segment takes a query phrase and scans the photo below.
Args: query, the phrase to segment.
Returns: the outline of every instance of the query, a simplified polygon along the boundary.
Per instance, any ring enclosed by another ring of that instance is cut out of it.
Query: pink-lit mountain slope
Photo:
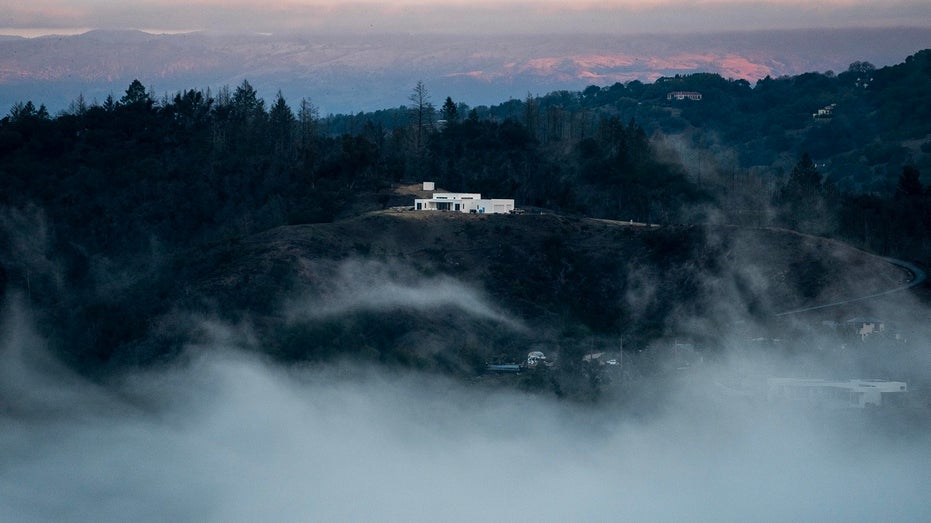
[[[52,111],[63,109],[81,93],[89,101],[102,101],[110,93],[118,97],[135,77],[159,96],[183,89],[234,86],[246,78],[269,100],[279,89],[292,104],[306,96],[325,112],[352,112],[405,105],[411,87],[421,79],[438,100],[448,95],[470,105],[499,103],[514,97],[636,80],[651,81],[661,76],[707,71],[754,82],[758,78],[814,71],[844,71],[852,61],[869,61],[878,66],[896,63],[920,49],[931,47],[931,29],[904,29],[782,31],[686,35],[593,36],[579,35],[486,37],[468,36],[404,35],[371,36],[363,38],[326,35],[224,35],[204,33],[153,35],[136,31],[93,31],[81,35],[32,38],[0,38],[0,112],[19,100],[46,104]]]

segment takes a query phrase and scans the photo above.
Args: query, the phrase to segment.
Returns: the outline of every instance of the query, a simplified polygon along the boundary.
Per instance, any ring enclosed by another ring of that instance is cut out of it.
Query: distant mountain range
[[[931,28],[898,28],[890,29],[837,29],[699,34],[504,36],[392,35],[351,36],[317,35],[236,35],[205,33],[155,35],[137,31],[92,31],[80,35],[25,38],[0,36],[0,114],[4,114],[13,103],[28,100],[45,104],[53,113],[64,109],[81,93],[86,100],[102,102],[110,92],[118,98],[136,77],[158,97],[184,89],[234,87],[246,79],[270,102],[279,89],[292,105],[307,97],[324,113],[351,113],[405,105],[413,85],[422,79],[438,106],[446,96],[473,106],[498,103],[509,98],[630,81],[651,81],[661,76],[709,71],[731,78],[744,78],[753,82],[765,76],[792,75],[810,71],[844,71],[853,61],[868,61],[879,67],[896,63],[918,50],[931,47]]]

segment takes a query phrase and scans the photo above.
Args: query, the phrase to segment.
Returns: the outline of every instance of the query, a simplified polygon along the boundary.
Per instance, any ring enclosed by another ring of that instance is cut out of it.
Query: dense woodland
[[[145,328],[147,313],[166,305],[150,293],[126,311],[126,301],[107,298],[107,285],[127,289],[146,278],[169,286],[171,264],[161,264],[197,247],[244,237],[282,225],[330,222],[375,209],[411,204],[392,195],[392,186],[432,179],[444,189],[515,198],[521,207],[540,207],[567,214],[664,224],[726,224],[785,227],[840,239],[877,253],[924,261],[931,252],[931,192],[921,181],[931,161],[931,51],[921,51],[897,66],[879,68],[857,61],[846,71],[762,79],[755,84],[707,73],[548,94],[474,109],[417,84],[401,107],[370,113],[320,116],[311,101],[266,100],[247,82],[217,91],[192,89],[158,99],[137,79],[121,94],[97,103],[78,96],[66,112],[51,116],[38,101],[17,103],[0,122],[0,290],[22,292],[42,310],[72,310],[75,314],[69,336],[83,331],[90,347],[123,342]],[[700,91],[702,100],[667,100],[670,91]],[[830,116],[812,116],[825,107],[833,107]]]

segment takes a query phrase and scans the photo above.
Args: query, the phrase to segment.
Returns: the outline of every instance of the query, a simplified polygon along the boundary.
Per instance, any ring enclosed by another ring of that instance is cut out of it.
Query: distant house
[[[586,363],[602,366],[607,365],[619,365],[621,362],[623,357],[623,353],[596,352],[597,353],[589,353],[582,356],[582,361]]]
[[[490,199],[484,198],[478,193],[433,193],[432,198],[415,199],[414,208],[419,211],[426,210],[460,212],[464,213],[497,214],[513,212],[515,208],[515,203],[513,199]],[[424,182],[425,191],[429,183],[432,188],[432,182]]]
[[[858,317],[856,318],[852,318],[846,321],[845,324],[848,331],[855,333],[861,340],[865,340],[867,337],[878,334],[884,333],[886,326],[882,320],[871,318]]]
[[[836,107],[836,104],[831,104],[819,109],[814,113],[811,114],[814,119],[829,119],[833,117],[833,112]]]
[[[546,357],[544,353],[540,351],[533,351],[528,354],[526,364],[529,367],[534,367],[541,363],[546,364]]]
[[[686,100],[700,101],[702,98],[702,94],[698,92],[692,91],[674,91],[667,94],[667,100],[675,100],[679,101]]]
[[[768,378],[767,383],[767,398],[771,402],[822,408],[855,408],[878,407],[882,405],[885,397],[889,394],[900,394],[908,391],[906,382],[865,379],[835,380],[800,378]]]

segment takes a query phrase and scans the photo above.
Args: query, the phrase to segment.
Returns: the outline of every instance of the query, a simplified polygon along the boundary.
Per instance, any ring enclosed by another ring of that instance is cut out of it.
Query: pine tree
[[[919,196],[923,193],[923,187],[920,181],[920,172],[913,164],[904,166],[897,185],[895,196],[898,200],[911,198]]]
[[[293,131],[297,120],[284,98],[280,90],[278,91],[275,102],[272,107],[269,113],[270,127],[273,134],[274,145],[276,152],[281,153],[290,152],[293,148]]]
[[[145,87],[138,79],[134,79],[119,102],[120,106],[139,108],[146,109],[150,108],[154,105],[154,101],[146,91]]]
[[[808,232],[823,232],[819,230],[825,225],[825,209],[824,187],[821,175],[810,156],[806,151],[794,167],[786,184],[781,191],[779,199],[781,204],[787,226]]]
[[[447,97],[441,109],[441,118],[449,123],[457,122],[459,118],[458,109],[456,105],[451,98],[452,97]]]

